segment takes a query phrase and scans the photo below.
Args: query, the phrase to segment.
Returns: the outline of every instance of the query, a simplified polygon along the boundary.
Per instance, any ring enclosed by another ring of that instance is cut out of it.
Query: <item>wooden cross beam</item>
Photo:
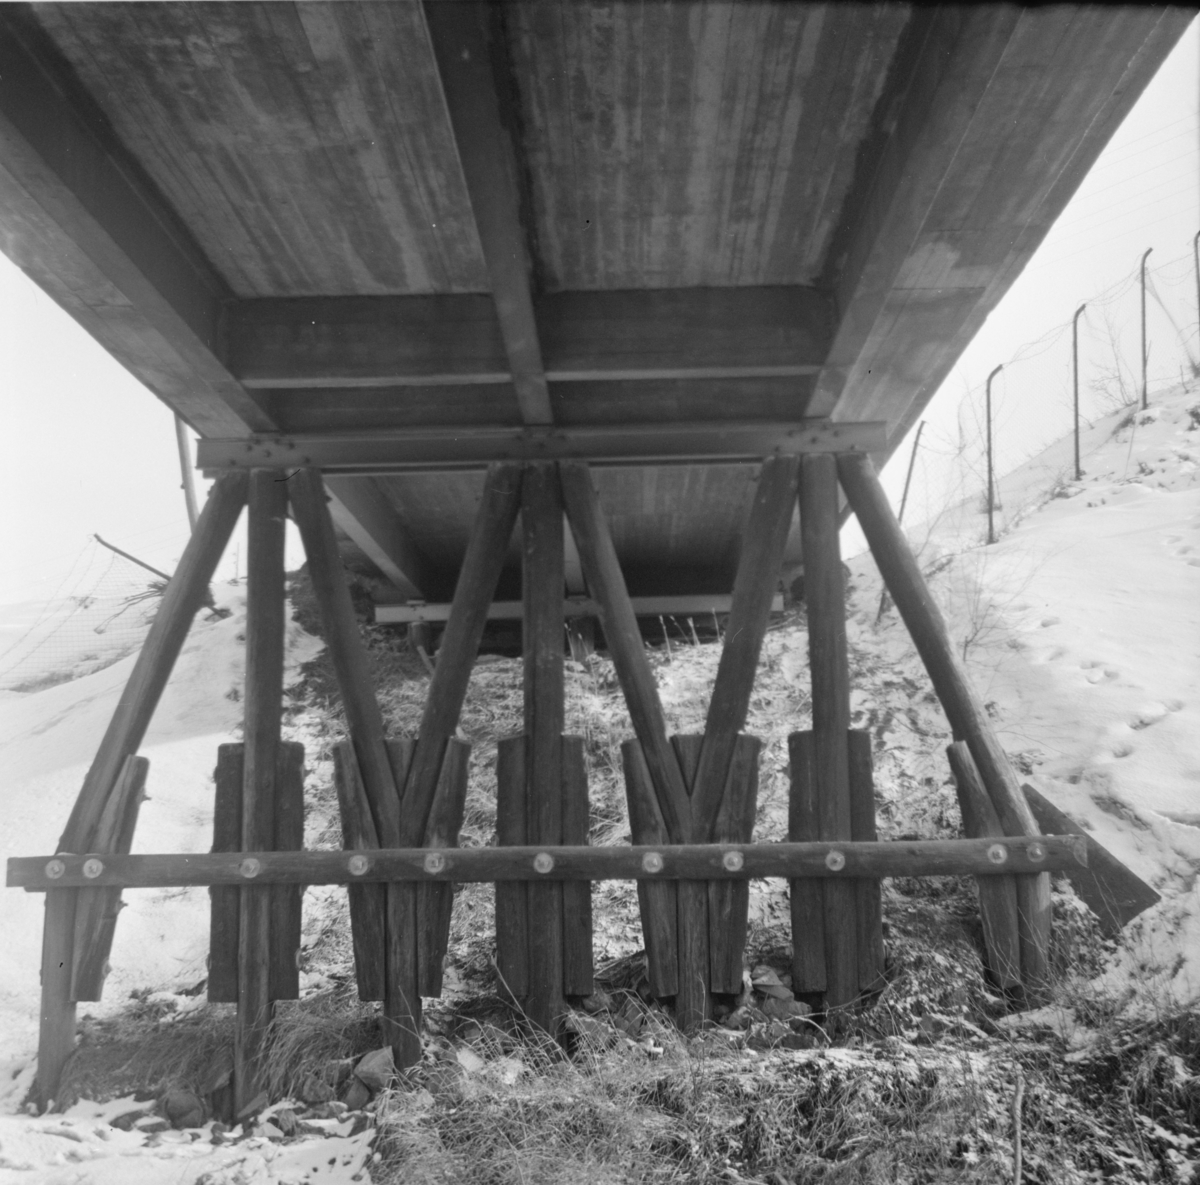
[[[823,878],[832,881],[903,876],[1009,875],[1059,871],[1087,865],[1085,837],[1071,835],[950,840],[739,844],[585,847],[580,846],[372,849],[353,851],[254,852],[183,854],[67,854],[9,858],[6,885],[34,892],[87,887],[171,887],[237,884],[351,884],[381,882],[474,882],[605,880],[730,880],[784,877]]]
[[[577,461],[606,465],[639,465],[665,463],[760,463],[763,458],[816,452],[865,453],[882,451],[887,441],[883,422],[834,423],[820,420],[757,422],[731,420],[697,423],[532,427],[471,426],[452,428],[416,428],[399,432],[378,431],[368,434],[300,434],[200,440],[196,464],[204,471],[265,467],[286,469],[312,467],[327,473],[367,475],[422,470],[482,468],[494,462]]]

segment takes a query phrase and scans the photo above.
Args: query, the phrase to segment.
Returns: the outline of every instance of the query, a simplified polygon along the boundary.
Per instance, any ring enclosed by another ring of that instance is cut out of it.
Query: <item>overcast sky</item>
[[[1101,411],[1105,397],[1090,385],[1114,370],[1114,343],[1130,379],[1138,358],[1137,260],[1148,247],[1154,287],[1149,309],[1151,386],[1173,380],[1190,355],[1200,360],[1191,239],[1200,228],[1200,27],[1194,22],[1027,268],[967,351],[931,404],[910,517],[914,522],[961,480],[962,462],[954,458],[961,422],[971,450],[981,438],[982,383],[994,365],[1008,364],[996,382],[998,451],[1005,466],[1016,465],[1037,447],[1070,431],[1070,319],[1078,304],[1088,301],[1081,344],[1085,412]],[[170,572],[188,536],[171,414],[13,265],[0,255],[0,323],[3,327],[2,403],[4,431],[0,436],[0,494],[8,510],[0,516],[0,603],[50,597],[70,591],[94,532]],[[909,448],[905,444],[884,479],[897,499]],[[245,549],[233,547],[222,571],[231,575]]]

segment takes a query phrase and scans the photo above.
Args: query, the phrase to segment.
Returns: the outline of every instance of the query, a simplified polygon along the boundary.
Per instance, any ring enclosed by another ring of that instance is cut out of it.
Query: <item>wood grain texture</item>
[[[92,91],[89,95],[33,13],[13,7],[0,14],[0,131],[5,167],[0,172],[0,224],[5,251],[117,359],[200,432],[213,433],[271,429],[272,423],[217,358],[220,311],[230,292],[179,213],[164,198],[129,145],[121,140]]]
[[[824,994],[827,986],[825,936],[824,894],[821,882],[814,879],[791,879],[790,896],[793,951],[793,989],[798,996]],[[790,733],[788,738],[790,779],[788,837],[790,843],[812,842],[819,837],[817,772],[815,765],[815,749],[812,731]]]
[[[777,286],[542,293],[534,302],[549,382],[659,378],[799,377],[816,373],[823,364],[833,315],[826,297],[810,286]],[[225,310],[226,359],[241,383],[254,391],[439,386],[467,384],[502,385],[510,382],[509,364],[493,301],[483,294],[375,297],[327,297],[231,301]]]
[[[1023,990],[1020,957],[1018,896],[1015,877],[978,878],[977,887],[988,970],[997,987],[1018,995]],[[964,833],[969,839],[1003,835],[1003,829],[966,744],[960,741],[952,744],[947,749],[951,770],[955,780]]]
[[[709,926],[710,986],[713,993],[740,993],[743,985],[744,957],[748,929],[749,881],[713,881],[707,885]],[[736,738],[724,792],[717,815],[712,838],[717,842],[752,842],[757,801],[758,763],[762,745],[760,739],[741,734]]]
[[[980,700],[952,644],[943,618],[926,585],[917,563],[882,488],[870,458],[845,455],[837,459],[839,481],[867,539],[886,586],[926,667],[956,740],[965,740],[1007,835],[1037,835],[1040,831]],[[1021,927],[1021,974],[1030,1000],[1044,995],[1049,975],[1050,886],[1048,875],[1017,883]]]
[[[878,880],[860,880],[856,886],[857,908],[857,961],[860,987],[863,993],[876,993],[885,987],[885,954],[884,950],[881,885]],[[850,730],[848,734],[848,773],[850,797],[851,838],[856,841],[873,842],[877,840],[871,733],[864,730]]]
[[[483,291],[486,275],[421,12],[413,6],[279,4],[220,10],[182,3],[147,12],[47,13],[45,22],[90,91],[104,97],[112,123],[236,293],[248,296]]]
[[[676,996],[679,981],[678,948],[678,891],[676,883],[638,879],[637,886],[650,992],[657,1000]],[[621,749],[632,844],[639,846],[657,847],[669,842],[667,829],[640,742],[633,738],[622,743]]]
[[[521,881],[495,884],[495,923],[498,970],[503,988],[514,1003],[523,1001],[529,990],[529,926],[527,885]],[[500,739],[497,746],[497,777],[496,838],[498,847],[522,846],[528,842],[526,758],[526,736],[522,735]]]
[[[210,889],[210,939],[207,969],[207,998],[210,1003],[236,1003],[238,987],[238,946],[240,890],[235,886],[212,885]],[[238,852],[242,850],[242,785],[244,777],[244,745],[238,743],[218,745],[214,774],[215,794],[212,852]]]
[[[907,17],[901,11],[734,5],[713,6],[517,6],[505,12],[520,101],[545,290],[683,286],[708,287],[803,281],[819,273],[856,162],[847,148],[863,134],[884,79],[897,32]],[[838,69],[852,57],[855,69]]]
[[[963,350],[1031,256],[1154,71],[1150,65],[1182,33],[1183,13],[1160,10],[1062,8],[1031,10],[979,7],[917,11],[900,40],[887,88],[880,98],[830,258],[844,261],[834,276],[842,317],[823,380],[814,397],[813,415],[834,411],[839,419],[869,418],[885,408],[891,424],[889,451],[902,440]],[[920,363],[914,365],[913,342],[921,340]]]
[[[593,962],[592,885],[589,881],[563,883],[563,992],[568,997],[589,997],[594,991]],[[562,843],[568,846],[584,846],[588,844],[590,826],[588,784],[584,737],[564,736],[562,742],[563,762]]]
[[[587,465],[562,462],[559,471],[567,516],[579,551],[585,578],[600,609],[599,617],[610,654],[655,788],[669,835],[678,842],[687,842],[693,835],[688,792],[675,755],[666,736],[665,722],[656,686],[611,537]]]
[[[455,886],[447,883],[418,885],[417,897],[419,993],[424,997],[440,997],[442,989],[443,967],[448,945]],[[456,848],[462,824],[468,783],[470,744],[452,737],[447,743],[437,788],[426,828],[425,843],[432,848]]]
[[[385,993],[385,963],[386,939],[385,906],[387,890],[383,884],[351,884],[347,885],[356,982],[359,999],[363,1001],[383,1000]],[[335,781],[344,848],[350,850],[374,849],[379,847],[377,833],[368,798],[362,783],[353,746],[349,741],[339,741],[332,748]]]
[[[93,856],[66,854],[8,859],[6,885],[31,892],[101,886],[154,887],[246,883],[245,858],[257,860],[256,883],[318,884],[439,881],[461,883],[494,881],[631,879],[651,881],[812,877],[844,881],[861,877],[995,875],[1020,875],[1086,865],[1087,847],[1079,835],[976,840],[675,845],[541,848],[534,846],[446,849],[436,872],[425,866],[430,848],[363,850],[357,853],[331,851],[132,855],[96,857],[102,866],[93,877],[85,876],[82,865]],[[361,875],[350,870],[349,861],[358,853],[366,857],[366,869]],[[731,870],[723,860],[730,851],[742,855],[743,867]],[[662,856],[662,868],[655,873],[643,864],[648,854]],[[553,864],[544,872],[534,865],[538,854],[549,854]],[[846,862],[833,868],[827,861],[835,851]]]
[[[514,386],[525,423],[548,424],[552,419],[533,303],[527,230],[521,219],[520,169],[510,129],[516,124],[510,105],[509,66],[505,42],[490,17],[489,5],[465,0],[457,4],[426,3],[423,11],[474,216]]]
[[[1087,866],[1068,870],[1066,875],[1079,896],[1096,915],[1106,936],[1115,938],[1131,920],[1160,901],[1160,895],[1032,786],[1023,783],[1022,790],[1043,833],[1054,835],[1072,834],[1084,837],[1088,854]]]
[[[524,723],[527,740],[527,823],[530,843],[552,846],[563,843],[564,618],[562,605],[565,587],[562,501],[556,467],[552,462],[526,465],[522,479],[523,615]],[[552,1033],[566,1009],[564,994],[564,914],[562,886],[533,883],[529,887],[529,917],[538,921],[529,931],[530,956],[529,985],[526,1014],[533,1023]]]
[[[744,725],[788,535],[796,500],[799,465],[798,458],[769,458],[763,461],[743,541],[721,655],[708,709],[702,747],[692,797],[695,839],[703,841],[713,835],[722,795],[728,793],[727,783],[737,737]]]
[[[850,721],[849,676],[845,622],[845,592],[839,544],[837,468],[833,456],[809,456],[801,459],[799,492],[812,694],[813,739],[819,835],[822,840],[850,839],[851,822],[847,736]],[[833,882],[825,886],[826,1002],[830,1010],[848,1007],[859,995],[859,975],[857,965],[857,906],[855,886]]]
[[[284,554],[287,490],[284,472],[257,469],[251,473],[248,495],[246,638],[242,812],[241,840],[244,850],[271,850],[275,845],[283,676],[284,628]],[[233,1088],[237,1113],[247,1106],[262,1090],[267,1033],[273,1014],[271,1001],[273,909],[278,886],[244,885],[240,892],[238,923],[238,998],[234,1040]]]
[[[419,728],[417,748],[405,788],[405,811],[400,830],[402,844],[418,844],[423,837],[438,778],[446,742],[454,733],[487,617],[487,613],[508,549],[520,504],[522,473],[520,466],[503,464],[489,468],[455,589],[450,616],[438,652],[438,660],[429,686]]]
[[[78,891],[68,889],[47,891],[44,915],[41,960],[41,987],[37,1073],[33,1092],[39,1111],[46,1112],[58,1096],[61,1078],[75,1051],[76,1004],[71,998],[71,971],[74,955],[74,919]]]
[[[279,885],[273,887],[271,909],[269,995],[271,1000],[299,999],[299,959],[302,924],[302,890],[300,886]],[[298,742],[282,742],[279,747],[275,785],[274,848],[281,851],[301,851],[304,846],[304,745]]]
[[[695,1032],[712,1017],[708,903],[708,885],[701,881],[681,880],[678,884],[678,950],[679,982],[674,1011],[676,1024],[685,1033]],[[677,758],[685,785],[692,793],[704,738],[699,735],[676,735],[671,738],[671,746]],[[676,842],[687,842],[682,835],[672,835]]]
[[[101,996],[118,915],[122,906],[120,890],[111,889],[81,890],[77,900],[75,917],[74,964],[71,994],[74,1001],[98,1001]],[[103,812],[92,845],[99,851],[110,851],[126,854],[130,851],[149,766],[147,758],[132,756],[127,759]]]

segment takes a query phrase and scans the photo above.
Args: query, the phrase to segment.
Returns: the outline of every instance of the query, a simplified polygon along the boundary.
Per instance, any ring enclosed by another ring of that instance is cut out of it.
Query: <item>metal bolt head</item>
[[[541,852],[534,857],[533,866],[536,871],[541,874],[548,874],[554,867],[554,859],[549,853]]]
[[[649,873],[657,873],[661,872],[664,866],[664,861],[662,855],[657,852],[648,852],[643,855],[642,862],[642,866],[645,871]]]
[[[1035,863],[1044,861],[1046,857],[1047,853],[1045,846],[1040,843],[1033,843],[1027,846],[1027,854],[1030,861]]]
[[[62,860],[56,858],[48,861],[45,867],[45,874],[48,879],[59,879],[65,874],[66,866]]]
[[[726,870],[732,872],[740,871],[744,865],[744,855],[739,851],[729,851],[723,854],[722,861],[723,865]]]
[[[1008,858],[1008,850],[1004,845],[998,844],[991,844],[987,850],[987,857],[989,861],[995,864],[1004,864]]]
[[[249,857],[240,862],[238,870],[240,875],[245,878],[251,879],[259,875],[261,871],[261,863],[257,858]]]
[[[362,854],[351,856],[348,862],[348,869],[351,874],[355,876],[362,876],[369,870],[370,864],[370,859]]]
[[[446,866],[446,860],[444,855],[440,852],[433,851],[426,854],[423,861],[423,866],[426,873],[435,874],[442,872]]]
[[[100,876],[104,870],[104,866],[101,860],[93,857],[86,860],[81,868],[84,876],[90,879],[94,879]]]
[[[827,855],[825,859],[826,866],[829,870],[837,872],[842,870],[845,866],[846,862],[846,858],[844,853],[838,850],[831,850]]]

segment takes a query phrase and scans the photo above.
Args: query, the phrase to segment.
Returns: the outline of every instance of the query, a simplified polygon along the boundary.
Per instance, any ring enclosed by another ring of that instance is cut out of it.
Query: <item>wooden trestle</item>
[[[490,465],[416,738],[387,737],[342,569],[319,469],[233,471],[219,477],[160,608],[59,844],[58,855],[9,861],[9,883],[46,893],[38,1095],[44,1106],[54,1098],[73,1045],[76,1001],[99,998],[122,885],[208,884],[213,888],[209,1000],[237,1003],[233,1111],[249,1114],[264,1098],[258,1076],[274,1000],[298,995],[299,884],[348,884],[359,994],[382,1003],[382,1030],[401,1068],[420,1059],[421,997],[440,994],[455,880],[495,880],[498,966],[505,990],[532,1022],[554,1033],[571,1000],[592,992],[591,880],[637,878],[651,991],[672,1004],[680,1027],[693,1030],[712,1016],[713,996],[741,991],[749,877],[775,875],[791,879],[795,991],[823,1002],[831,1018],[884,983],[879,877],[957,872],[979,874],[990,967],[1000,987],[1034,1000],[1045,985],[1050,917],[1048,871],[1083,860],[1081,839],[1041,838],[1009,764],[966,677],[866,454],[822,452],[773,456],[763,462],[738,566],[725,642],[702,736],[670,737],[633,608],[587,463],[574,460],[494,463]],[[869,737],[851,730],[842,567],[838,550],[838,487],[858,516],[889,589],[925,661],[957,740],[951,753],[971,840],[883,845],[876,840]],[[241,508],[249,503],[245,743],[219,751],[213,856],[128,856],[147,763],[135,753]],[[288,503],[301,533],[349,734],[333,753],[346,852],[302,852],[302,748],[280,741],[284,618],[283,534]],[[792,787],[788,844],[752,844],[760,742],[742,734],[790,521],[799,497],[812,672],[813,728],[790,737]],[[582,740],[564,736],[564,516],[570,527],[636,735],[622,746],[633,847],[589,850],[587,780]],[[467,787],[468,745],[454,735],[473,664],[517,515],[523,524],[524,734],[499,741],[497,848],[456,852]]]

